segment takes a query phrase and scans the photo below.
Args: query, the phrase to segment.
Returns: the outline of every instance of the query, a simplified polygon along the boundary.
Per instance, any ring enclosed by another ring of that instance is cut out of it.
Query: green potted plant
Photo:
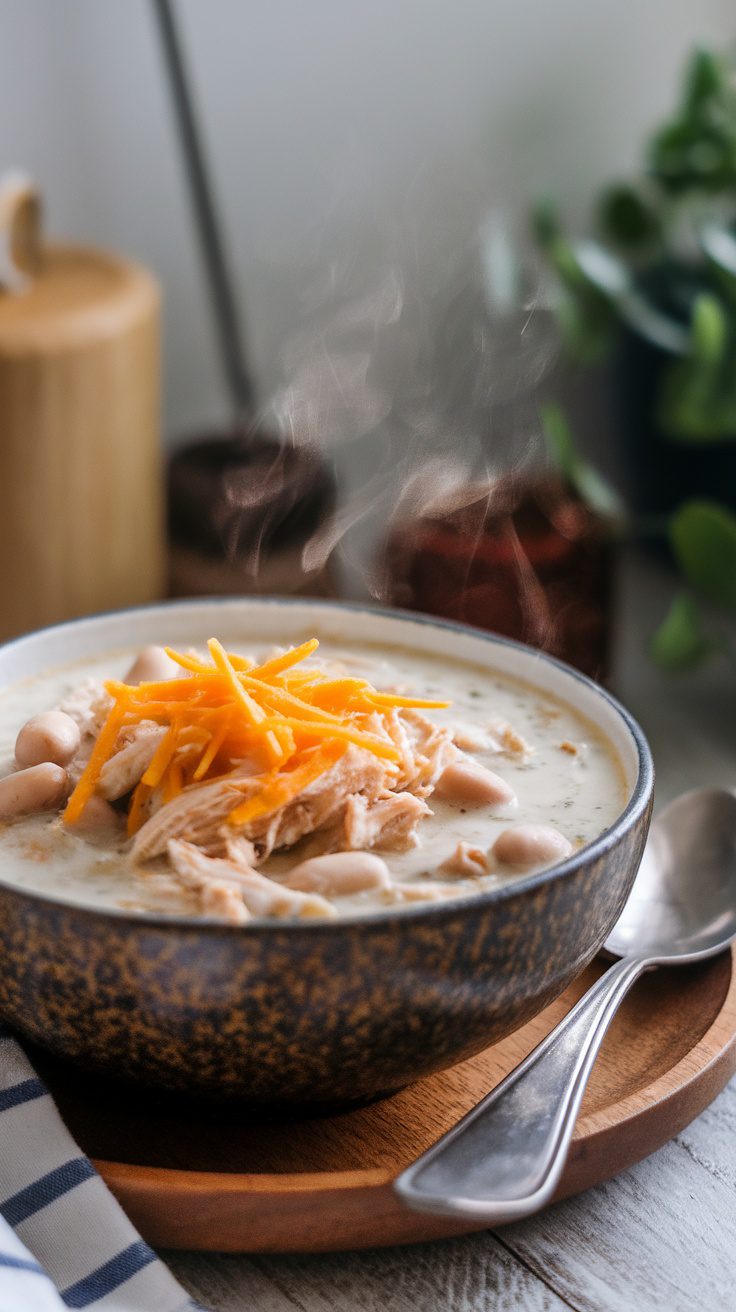
[[[557,312],[566,349],[581,363],[610,358],[623,450],[627,456],[629,499],[639,511],[670,513],[688,496],[713,497],[736,508],[736,85],[734,63],[724,56],[700,49],[691,58],[676,110],[649,142],[641,175],[633,182],[609,186],[597,201],[595,240],[572,240],[565,235],[552,203],[539,203],[534,214],[534,229],[554,275],[558,293]]]

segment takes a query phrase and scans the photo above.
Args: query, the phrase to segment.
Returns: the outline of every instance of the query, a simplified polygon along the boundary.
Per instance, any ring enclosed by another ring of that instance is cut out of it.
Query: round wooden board
[[[484,1228],[406,1210],[395,1197],[390,1184],[397,1174],[475,1104],[547,1033],[605,966],[597,961],[550,1007],[514,1035],[472,1059],[367,1107],[321,1118],[257,1119],[241,1108],[202,1108],[95,1080],[38,1054],[37,1061],[72,1131],[96,1165],[141,1234],[155,1247],[242,1252],[324,1251],[418,1242]],[[732,955],[724,955],[696,968],[652,972],[636,984],[611,1027],[587,1090],[558,1197],[568,1196],[609,1178],[661,1146],[708,1106],[736,1069],[736,972]]]

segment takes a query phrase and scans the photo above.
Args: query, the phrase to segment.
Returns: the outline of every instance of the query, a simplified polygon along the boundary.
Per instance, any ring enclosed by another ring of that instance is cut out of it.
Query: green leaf
[[[724,356],[728,340],[728,320],[720,301],[711,293],[701,293],[696,299],[693,309],[691,328],[693,353],[696,359],[704,364],[714,366],[720,363]]]
[[[576,467],[573,483],[581,498],[589,508],[595,511],[604,518],[623,520],[625,513],[623,503],[617,492],[599,471],[590,463],[580,459]]]
[[[621,184],[611,187],[604,192],[599,203],[599,220],[607,237],[621,246],[627,248],[636,247],[655,240],[660,234],[660,222],[655,212],[632,186]]]
[[[664,432],[675,441],[711,443],[733,440],[736,436],[736,345],[729,323],[728,311],[721,300],[713,294],[704,292],[699,295],[694,304],[687,347],[681,359],[675,361],[662,375],[658,411],[659,423]]]
[[[686,113],[696,113],[704,107],[709,100],[721,94],[727,84],[726,71],[721,61],[710,50],[700,48],[694,52],[685,76],[684,99],[684,109]]]
[[[562,410],[557,404],[549,402],[540,407],[543,430],[550,454],[557,468],[577,492],[581,499],[592,510],[607,519],[622,519],[623,507],[619,496],[592,464],[584,460],[577,451],[570,427]]]
[[[676,558],[687,580],[707,598],[723,606],[736,609],[736,514],[716,502],[703,500],[687,502],[673,517],[670,527],[670,538]]]
[[[591,298],[597,300],[601,294],[598,288],[591,280],[588,275],[581,267],[574,244],[562,236],[554,236],[549,245],[548,252],[554,268],[563,284],[572,291]]]
[[[692,669],[713,651],[713,644],[703,633],[696,605],[687,594],[681,594],[673,600],[667,615],[651,641],[651,656],[662,669],[674,672]]]
[[[655,180],[664,191],[681,196],[693,191],[713,194],[731,190],[736,180],[736,92],[733,81],[731,64],[724,58],[705,50],[696,51],[687,70],[680,103],[674,114],[650,142],[649,165]]]

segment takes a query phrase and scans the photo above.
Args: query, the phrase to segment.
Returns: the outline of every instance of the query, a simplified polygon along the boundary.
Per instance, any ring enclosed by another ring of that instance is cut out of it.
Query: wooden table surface
[[[581,1312],[719,1312],[736,1305],[736,1080],[705,1113],[671,1143],[618,1178],[518,1225],[450,1241],[413,1247],[314,1256],[242,1257],[181,1253],[161,1254],[185,1286],[211,1312],[452,1312],[506,1312],[515,1309],[550,1312],[569,1307]],[[620,642],[616,662],[615,690],[640,720],[650,739],[658,775],[657,805],[699,783],[736,788],[736,676],[725,662],[684,678],[666,679],[651,668],[646,657],[646,637],[665,608],[670,581],[653,565],[633,558],[622,569]]]

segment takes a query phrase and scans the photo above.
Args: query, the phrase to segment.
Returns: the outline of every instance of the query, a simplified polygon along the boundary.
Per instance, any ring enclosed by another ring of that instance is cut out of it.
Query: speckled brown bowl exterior
[[[372,1098],[461,1060],[519,1027],[561,992],[593,957],[618,917],[639,863],[649,823],[653,777],[648,748],[637,726],[621,711],[639,756],[638,777],[624,815],[601,838],[555,868],[468,899],[325,923],[265,922],[244,927],[101,911],[68,905],[0,884],[0,1012],[22,1033],[56,1053],[98,1070],[171,1089],[251,1100],[323,1104]]]

